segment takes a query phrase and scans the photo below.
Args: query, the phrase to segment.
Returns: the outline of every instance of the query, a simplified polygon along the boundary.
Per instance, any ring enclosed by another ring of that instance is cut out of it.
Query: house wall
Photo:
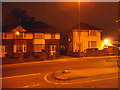
[[[26,54],[30,56],[31,57],[33,57],[33,48],[34,50],[33,45],[33,39],[27,39],[26,42],[27,50]]]
[[[69,56],[69,52],[73,52],[73,34],[74,33],[70,32],[69,33],[66,40],[66,51]]]
[[[2,45],[6,47],[6,53],[8,57],[20,57],[21,55],[20,54],[22,53],[17,53],[15,49],[15,46],[18,45],[24,45],[22,44],[26,45],[26,50],[27,48],[26,52],[22,52],[25,53],[29,54],[29,56],[32,56],[33,52],[33,43],[32,45],[33,40],[29,39],[30,40],[24,39],[18,39],[20,40],[16,39],[17,40],[13,39],[3,39],[2,41]]]
[[[38,56],[42,57],[46,57],[46,56],[45,52],[42,52],[42,50],[45,50],[47,54],[47,58],[49,53],[48,45],[53,44],[55,44],[57,47],[56,57],[59,56],[60,50],[59,52],[60,44],[60,34],[58,33],[54,34],[46,33],[20,33],[24,35],[23,37],[17,38],[16,39],[15,34],[14,32],[10,32],[4,33],[3,31],[2,36],[2,43],[1,47],[7,47],[7,51],[6,49],[7,52],[2,53],[5,54],[0,56],[2,57],[6,57],[5,56],[6,53],[8,57],[21,57],[26,56],[33,57]],[[24,45],[23,49],[25,47],[26,50],[23,52],[15,52],[16,50],[16,45]],[[34,47],[36,46],[40,46],[38,45],[43,45],[44,47],[43,49],[37,48]]]
[[[52,58],[50,54],[50,47],[49,49],[50,45],[56,45],[56,50],[55,57],[59,57],[60,55],[60,40],[58,39],[46,39],[45,42],[45,48],[48,60],[49,59],[51,59]]]
[[[33,33],[25,33],[25,39],[33,39]]]
[[[39,56],[38,55],[42,56],[40,54],[45,52],[42,52],[42,50],[45,50],[46,54],[47,55],[45,55],[48,60],[50,57],[49,53],[50,55],[49,49],[49,45],[56,45],[57,47],[56,46],[57,50],[55,51],[57,51],[55,57],[58,57],[60,52],[60,50],[58,48],[60,48],[60,34],[58,33],[54,34],[48,33],[34,33],[34,34],[33,38],[34,36],[33,43],[34,51],[34,55],[35,55]],[[37,48],[35,48],[36,46],[41,47],[41,50]]]
[[[73,33],[73,44],[74,48],[73,46],[73,52],[77,52],[79,49],[79,47],[81,52],[82,52],[86,49],[91,48],[96,48],[101,49],[101,36],[100,38],[101,34],[100,36],[101,32],[100,31],[94,30],[92,30],[96,32],[96,35],[94,36],[90,36],[88,35],[89,31],[93,31],[91,30],[82,31],[74,30]],[[89,48],[88,44],[88,41],[96,41],[96,46],[94,47],[90,46]]]
[[[102,49],[101,36],[101,31],[99,30],[85,30],[73,29],[69,34],[67,38],[68,39],[67,42],[68,49],[67,52],[69,56],[69,53],[73,52],[74,53],[79,52],[80,49],[80,52],[84,52],[86,49],[93,48],[98,48],[100,51]],[[92,41],[96,41],[96,46],[91,46],[87,45],[90,44],[88,43]],[[96,33],[96,35],[90,35],[90,31],[95,31]]]
[[[6,54],[9,54],[6,56],[13,56],[13,40],[11,39],[2,39],[2,45],[6,47]]]
[[[10,32],[4,33],[3,31],[2,35],[2,39],[13,39],[15,37],[13,36],[14,34]]]

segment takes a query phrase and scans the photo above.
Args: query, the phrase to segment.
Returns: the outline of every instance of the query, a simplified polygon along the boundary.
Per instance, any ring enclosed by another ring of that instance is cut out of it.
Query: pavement
[[[94,68],[90,69],[92,68],[88,69],[84,69],[72,70],[68,70],[58,71],[54,73],[53,74],[54,78],[58,80],[70,80],[80,78],[86,78],[100,75],[110,74],[114,73],[118,73],[118,68],[117,67],[114,67],[110,68]]]
[[[65,61],[69,61],[75,59],[73,60],[78,59],[82,60],[87,59],[95,59],[100,58],[98,59],[103,58],[109,58],[120,57],[120,56],[103,56],[89,57],[79,57],[65,56],[60,56],[59,58],[52,60],[39,61],[27,62],[20,63],[10,64],[0,65],[0,67],[5,67],[12,66],[16,65],[15,66],[17,65],[30,64],[40,63],[53,62]]]

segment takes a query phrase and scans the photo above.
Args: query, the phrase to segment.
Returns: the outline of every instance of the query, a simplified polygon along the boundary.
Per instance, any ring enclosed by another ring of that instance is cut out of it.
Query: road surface
[[[82,69],[106,68],[116,68],[118,69],[116,61],[119,58],[100,58],[102,59],[97,58],[87,59],[75,58],[72,59],[64,60],[52,62],[53,61],[45,62],[41,62],[43,63],[38,62],[34,63],[30,63],[14,65],[3,66],[2,71],[3,69],[3,77],[0,78],[1,79],[3,84],[2,88],[118,88],[118,72],[109,74],[106,73],[106,74],[94,76],[92,77],[80,78],[73,80],[69,80],[65,81],[57,80],[52,76],[52,73],[61,70],[68,69],[73,70],[80,69],[84,70]]]

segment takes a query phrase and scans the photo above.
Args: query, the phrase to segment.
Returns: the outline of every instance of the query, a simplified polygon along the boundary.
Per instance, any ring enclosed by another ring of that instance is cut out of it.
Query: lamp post
[[[81,35],[80,28],[80,0],[78,0],[78,20],[79,20],[78,24],[78,28],[79,40],[79,55],[80,57],[81,50],[80,45],[81,47],[80,42],[80,33]]]

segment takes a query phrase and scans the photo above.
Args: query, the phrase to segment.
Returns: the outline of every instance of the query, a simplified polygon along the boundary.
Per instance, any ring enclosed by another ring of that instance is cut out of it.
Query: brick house
[[[95,48],[100,50],[101,48],[102,50],[101,39],[101,31],[102,31],[101,29],[94,26],[83,23],[80,23],[80,29],[78,25],[76,27],[72,28],[72,30],[67,33],[66,45],[67,47],[66,46],[67,54],[70,55],[76,56],[80,56],[83,54],[81,53],[86,53],[85,50],[88,49]]]
[[[38,57],[46,59],[52,59],[58,57],[59,57],[60,53],[60,33],[55,32],[53,32],[57,30],[53,30],[54,28],[49,27],[51,26],[47,26],[44,28],[42,27],[41,29],[41,26],[38,22],[37,25],[33,25],[33,26],[28,28],[21,25],[17,25],[9,29],[5,30],[4,29],[2,33],[1,31],[2,41],[2,45],[0,46],[2,50],[2,54],[1,57],[20,57],[25,58],[34,57]],[[42,25],[43,27],[43,22]]]

